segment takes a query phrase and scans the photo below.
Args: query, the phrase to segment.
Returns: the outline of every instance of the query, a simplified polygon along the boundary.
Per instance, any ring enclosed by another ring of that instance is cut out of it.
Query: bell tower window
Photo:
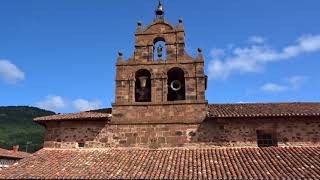
[[[154,41],[154,60],[161,59],[166,59],[166,44],[164,39],[162,38],[156,38]]]
[[[185,84],[184,71],[181,69],[176,67],[171,69],[170,69],[167,74],[168,78],[168,89],[167,100],[170,101],[185,100]]]
[[[135,101],[138,102],[151,102],[151,75],[149,71],[144,69],[143,69],[136,71],[135,80],[136,78],[135,85]]]

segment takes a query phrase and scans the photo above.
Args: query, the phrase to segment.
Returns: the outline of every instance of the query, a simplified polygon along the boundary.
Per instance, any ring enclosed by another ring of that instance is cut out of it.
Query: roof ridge
[[[78,151],[76,152],[84,151],[82,152],[89,151],[104,151],[117,150],[122,151],[120,150],[129,151],[144,150],[149,151],[153,151],[172,150],[202,150],[213,149],[222,150],[227,149],[225,150],[232,149],[267,149],[265,148],[272,149],[297,149],[316,148],[320,148],[320,146],[314,145],[316,146],[288,146],[268,147],[257,147],[251,146],[253,147],[243,146],[234,147],[218,146],[211,146],[210,145],[201,147],[197,146],[173,147],[166,147],[158,148],[138,147],[123,147],[95,148],[43,148],[38,151]]]
[[[207,104],[210,105],[234,105],[249,104],[320,104],[320,102],[241,102],[237,103],[217,103]]]

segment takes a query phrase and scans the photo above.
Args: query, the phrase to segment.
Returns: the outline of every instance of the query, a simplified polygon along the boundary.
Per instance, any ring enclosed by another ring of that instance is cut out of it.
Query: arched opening
[[[166,59],[166,44],[164,38],[157,37],[159,38],[155,38],[154,41],[154,60],[161,59]]]
[[[149,71],[144,69],[141,69],[136,72],[135,77],[136,81],[135,82],[135,101],[138,102],[151,102],[151,75]]]
[[[170,69],[167,74],[168,78],[168,90],[167,99],[168,101],[185,100],[185,84],[184,71],[181,69],[176,67],[171,69]]]

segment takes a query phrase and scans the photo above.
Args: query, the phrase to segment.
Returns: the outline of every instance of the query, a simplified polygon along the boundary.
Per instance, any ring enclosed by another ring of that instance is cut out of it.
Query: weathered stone
[[[272,118],[240,118],[208,119],[198,124],[142,124],[120,125],[107,124],[107,122],[102,122],[89,124],[82,121],[74,121],[66,122],[68,126],[73,126],[74,129],[67,128],[53,123],[48,127],[45,136],[45,140],[44,147],[52,147],[59,148],[68,147],[76,148],[76,145],[68,144],[70,141],[75,143],[80,142],[99,142],[101,146],[115,147],[120,146],[126,146],[130,143],[131,145],[144,147],[153,142],[157,142],[159,147],[165,147],[174,146],[177,144],[183,144],[187,147],[189,143],[211,144],[231,146],[257,146],[257,130],[270,130],[275,131],[279,146],[306,145],[320,145],[320,137],[315,128],[319,126],[320,122],[318,117],[277,117]],[[91,129],[95,129],[95,133],[89,132],[84,134],[83,132],[89,125]],[[126,133],[129,128],[130,133]],[[91,143],[91,147],[96,145]],[[67,135],[69,138],[65,138]]]
[[[220,118],[216,117],[208,118],[208,106],[205,96],[207,84],[207,77],[204,72],[204,61],[201,49],[197,50],[199,54],[197,58],[190,57],[185,50],[185,33],[181,24],[177,27],[163,21],[155,21],[144,29],[142,25],[135,35],[135,49],[132,57],[125,61],[119,53],[121,59],[116,62],[115,101],[112,106],[112,118],[105,121],[90,119],[79,119],[70,121],[46,122],[45,147],[64,148],[77,148],[79,142],[85,143],[87,147],[123,147],[127,146],[159,148],[157,147],[167,147],[209,144],[223,146],[257,146],[257,131],[270,131],[275,136],[279,146],[304,145],[320,145],[320,137],[319,132],[320,124],[319,117],[296,117],[292,116],[288,117],[250,118]],[[180,69],[174,73],[180,77],[173,77],[183,85],[181,97],[172,100],[169,95],[172,91],[170,74],[172,69]],[[155,57],[155,44],[159,41],[165,41],[166,57]],[[137,102],[136,94],[141,95],[138,90],[145,90],[146,86],[151,97],[147,102]],[[139,70],[143,70],[146,83],[145,87],[141,87],[144,81],[140,82]]]

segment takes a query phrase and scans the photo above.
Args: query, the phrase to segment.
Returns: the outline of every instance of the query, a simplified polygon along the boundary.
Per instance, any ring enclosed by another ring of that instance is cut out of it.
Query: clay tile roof
[[[97,120],[97,119],[104,120],[109,120],[111,117],[111,108],[107,108],[105,109],[101,109],[89,111],[73,113],[63,114],[58,114],[49,116],[39,117],[35,118],[34,121],[39,122],[43,121],[62,120],[76,120],[83,119],[88,120],[92,119]]]
[[[236,104],[209,104],[209,116],[212,117],[258,117],[281,116],[320,116],[320,103],[240,103]]]
[[[93,149],[71,150],[43,149],[29,157],[22,160],[17,164],[6,169],[0,173],[0,178],[23,179],[261,179],[288,179],[292,180],[299,179],[320,179],[320,147],[274,147],[270,148],[196,148],[192,149],[174,148],[153,150],[149,149]]]
[[[17,159],[21,159],[26,157],[30,155],[32,154],[30,154],[25,152],[19,151],[9,150],[0,148],[0,158],[3,157]]]

